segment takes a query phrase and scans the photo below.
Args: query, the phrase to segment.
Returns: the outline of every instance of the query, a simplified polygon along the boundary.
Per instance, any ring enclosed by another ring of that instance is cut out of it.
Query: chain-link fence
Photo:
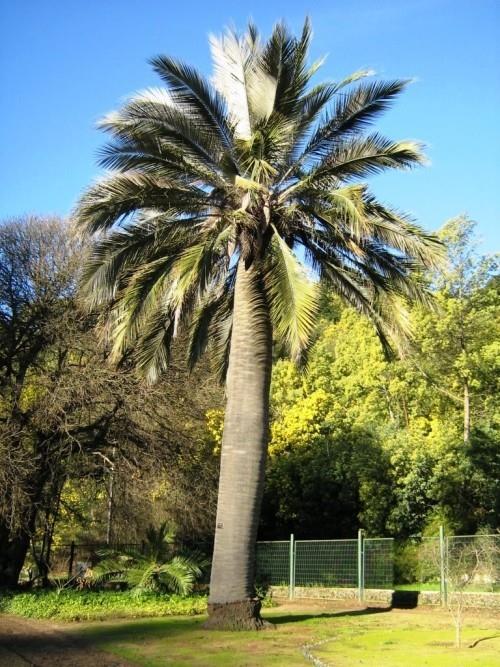
[[[358,547],[357,540],[311,540],[309,541],[295,541],[295,586],[346,587],[357,587],[357,551]]]
[[[361,531],[357,539],[323,540],[294,540],[293,534],[289,541],[269,542],[261,542],[257,543],[256,562],[257,581],[260,585],[288,587],[290,598],[294,596],[295,587],[306,588],[344,588],[357,589],[359,598],[363,598],[364,588],[391,588],[393,581],[393,540],[372,538],[365,539]]]
[[[357,596],[362,600],[366,589],[394,589],[394,540],[390,538],[365,538],[361,530],[357,539],[325,540],[295,540],[292,534],[290,540],[258,542],[256,553],[256,580],[259,587],[275,586],[288,589],[289,596],[293,598],[295,588],[357,589]],[[447,604],[448,594],[457,591],[476,593],[500,593],[500,535],[446,536],[442,528],[439,536],[423,538],[406,546],[402,555],[413,575],[402,588],[427,592],[435,597],[433,604]],[[56,545],[52,550],[49,566],[50,577],[62,579],[78,577],[79,572],[93,566],[99,560],[98,551],[107,547],[104,543]],[[112,549],[142,551],[144,543],[108,545]],[[36,575],[36,562],[28,557],[23,577],[29,579]]]
[[[271,585],[278,586],[290,586],[290,541],[265,541],[257,543],[256,556],[256,580],[258,585],[265,586]]]
[[[368,538],[364,540],[364,586],[367,588],[383,589],[392,588],[394,579],[394,540],[391,538]]]
[[[415,543],[417,555],[417,566],[416,577],[420,586],[426,590],[431,590],[439,591],[441,584],[441,542],[439,537],[424,537],[421,542]]]
[[[394,540],[389,538],[364,538],[361,531],[357,539],[333,540],[294,540],[293,534],[288,541],[258,543],[256,563],[257,579],[260,585],[286,587],[292,599],[296,588],[338,589],[342,588],[357,589],[359,599],[363,599],[365,589],[394,589]],[[414,578],[415,583],[401,587],[409,590],[428,592],[428,604],[447,604],[448,594],[458,591],[470,593],[500,593],[500,535],[446,536],[442,528],[439,536],[423,538],[406,546],[403,556]]]
[[[409,565],[406,575],[410,577],[404,588],[441,594],[439,598],[442,604],[446,604],[449,592],[458,591],[469,593],[500,593],[500,534],[484,535],[447,536],[441,528],[439,536],[422,538],[404,546],[403,555]]]

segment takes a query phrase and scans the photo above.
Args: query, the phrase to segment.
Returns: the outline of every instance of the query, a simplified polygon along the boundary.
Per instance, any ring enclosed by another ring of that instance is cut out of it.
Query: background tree
[[[206,409],[218,403],[217,392],[200,372],[188,380],[186,370],[174,363],[160,388],[148,388],[125,366],[115,370],[106,363],[107,353],[94,332],[95,321],[79,312],[74,299],[78,264],[83,260],[77,243],[73,240],[67,223],[54,219],[24,218],[7,222],[0,227],[0,350],[0,584],[15,586],[30,544],[40,575],[47,575],[52,547],[61,543],[67,522],[73,527],[70,539],[78,538],[78,525],[84,540],[105,538],[105,509],[99,518],[99,507],[106,507],[107,461],[113,456],[115,464],[115,502],[112,539],[141,540],[147,503],[141,483],[149,474],[150,496],[162,494],[173,500],[164,516],[179,521],[180,531],[192,537],[207,532],[207,524],[212,524],[217,460],[201,456],[205,446],[202,433]],[[194,485],[192,476],[203,465],[207,482],[203,491]],[[161,408],[154,392],[161,392]]]
[[[381,345],[369,323],[352,309],[343,307],[339,300],[330,298],[323,306],[316,340],[308,355],[307,373],[301,374],[291,361],[281,360],[276,363],[273,372],[271,400],[272,416],[268,481],[264,504],[262,533],[268,540],[272,534],[283,538],[292,531],[304,538],[352,537],[361,525],[373,534],[383,534],[392,496],[389,484],[390,465],[387,452],[382,448],[384,427],[390,419],[390,407],[386,397],[390,364],[385,361]]]
[[[38,220],[34,218],[6,221],[0,228],[0,377],[1,457],[5,464],[1,466],[0,499],[0,584],[16,584],[28,547],[38,508],[46,484],[50,483],[52,475],[52,463],[49,451],[53,444],[52,433],[47,431],[46,418],[40,419],[40,398],[47,399],[47,388],[42,385],[50,377],[44,376],[38,384],[32,380],[40,367],[47,363],[55,377],[65,361],[65,353],[56,346],[65,327],[65,303],[72,291],[75,278],[74,251],[66,236],[62,222],[56,219]],[[47,351],[49,347],[57,351],[47,359]]]
[[[491,364],[498,349],[498,337],[499,331],[492,318],[492,310],[496,307],[493,295],[495,284],[490,282],[499,269],[498,256],[482,257],[478,255],[475,233],[476,223],[465,215],[448,220],[438,234],[447,246],[448,267],[435,276],[440,311],[438,316],[422,312],[422,327],[425,338],[422,342],[422,358],[426,353],[433,360],[434,366],[430,368],[422,367],[441,391],[449,390],[449,395],[463,410],[463,440],[468,443],[471,432],[471,411],[480,407],[483,382],[491,382],[493,369]],[[446,369],[451,365],[453,382],[449,384],[450,374]],[[447,386],[440,381],[441,377],[447,377]],[[425,327],[430,331],[425,337]]]
[[[380,343],[366,320],[324,291],[305,375],[275,347],[271,399],[271,439],[260,538],[284,538],[291,530],[302,537],[352,537],[360,526],[374,536],[386,535],[405,540],[408,536],[435,535],[439,524],[446,525],[449,533],[473,533],[480,529],[495,531],[500,507],[497,369],[498,279],[491,272],[471,289],[468,298],[474,305],[475,326],[468,325],[468,348],[472,353],[470,397],[472,427],[468,444],[463,443],[463,403],[455,359],[462,353],[453,339],[439,342],[440,319],[415,308],[411,311],[416,346],[407,358],[386,363]],[[189,375],[183,360],[185,340],[178,339],[167,372],[157,385],[146,387],[131,375],[126,365],[114,370],[103,363],[106,353],[92,331],[92,322],[77,313],[69,297],[63,327],[49,319],[57,340],[46,344],[34,370],[29,370],[22,393],[26,419],[20,439],[14,440],[18,423],[9,418],[10,384],[2,376],[0,436],[1,514],[4,532],[15,544],[30,504],[25,475],[36,470],[32,447],[38,433],[52,433],[50,475],[35,508],[35,527],[30,536],[35,560],[41,573],[64,562],[68,542],[103,542],[106,534],[108,473],[104,459],[116,449],[111,542],[141,543],[146,525],[165,519],[175,525],[180,540],[198,548],[211,542],[215,515],[217,474],[224,415],[217,407],[222,399],[206,363]],[[81,430],[96,414],[114,405],[114,395],[125,402],[109,422],[107,432]],[[445,318],[451,297],[442,287],[449,267],[432,280]],[[398,575],[412,582],[417,574],[404,551],[405,572],[398,566]],[[64,223],[56,244],[59,252],[68,232]],[[53,360],[60,349],[66,361],[54,370]],[[24,219],[18,232],[30,223],[43,225],[43,220]],[[24,269],[18,273],[18,284],[25,282]],[[5,540],[2,553],[14,554]],[[473,233],[466,242],[474,247]],[[43,226],[45,244],[50,238]]]
[[[456,330],[456,298],[442,287],[450,274],[449,265],[432,277],[441,311],[432,315],[415,306],[411,312],[415,343],[410,354],[389,363],[383,358],[383,350],[366,321],[331,297],[322,303],[315,341],[309,353],[307,373],[302,376],[289,361],[280,360],[274,365],[272,387],[272,419],[268,483],[263,512],[262,537],[284,537],[291,532],[310,537],[352,537],[360,526],[374,535],[384,534],[404,539],[424,533],[435,534],[441,522],[452,532],[473,533],[482,527],[494,532],[498,525],[498,396],[497,379],[498,280],[493,274],[493,258],[474,260],[472,274],[482,268],[467,295],[471,319],[465,318],[469,357],[471,418],[473,425],[468,443],[463,443],[462,351]],[[474,234],[464,225],[463,253],[472,256],[475,246]],[[328,494],[323,493],[326,479]]]

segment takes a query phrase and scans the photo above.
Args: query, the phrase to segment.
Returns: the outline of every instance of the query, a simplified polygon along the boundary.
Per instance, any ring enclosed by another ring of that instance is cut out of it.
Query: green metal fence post
[[[440,526],[439,532],[440,550],[440,592],[441,606],[447,606],[447,593],[446,562],[447,554],[446,543],[446,539],[443,526]]]
[[[365,572],[364,543],[364,531],[359,528],[358,533],[358,597],[358,598],[361,603],[364,599],[364,576]]]
[[[292,600],[294,596],[295,576],[295,547],[294,534],[290,535],[289,560],[289,599]]]

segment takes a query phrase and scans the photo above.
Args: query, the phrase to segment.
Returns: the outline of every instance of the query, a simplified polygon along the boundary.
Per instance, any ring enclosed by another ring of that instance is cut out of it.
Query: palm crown
[[[418,278],[423,269],[438,262],[441,245],[404,215],[378,202],[361,179],[387,169],[407,169],[423,161],[420,145],[412,141],[392,141],[366,130],[407,85],[408,81],[368,82],[369,71],[358,71],[340,82],[310,83],[322,62],[307,64],[311,28],[307,21],[299,39],[292,36],[282,24],[277,25],[268,41],[262,44],[253,25],[243,37],[229,31],[221,39],[211,38],[214,73],[210,82],[189,66],[165,56],[153,58],[152,65],[167,87],[147,90],[132,98],[121,110],[105,117],[100,124],[114,139],[102,151],[101,164],[112,171],[86,191],[79,203],[76,216],[83,230],[98,234],[82,278],[91,305],[108,304],[107,315],[111,318],[115,359],[134,346],[137,364],[152,381],[167,364],[169,345],[179,326],[190,323],[189,359],[193,364],[210,339],[221,370],[227,365],[235,279],[238,262],[258,272],[275,339],[286,344],[294,357],[306,347],[316,318],[318,276],[373,321],[385,346],[390,332],[405,325],[400,306],[405,300],[426,298]]]

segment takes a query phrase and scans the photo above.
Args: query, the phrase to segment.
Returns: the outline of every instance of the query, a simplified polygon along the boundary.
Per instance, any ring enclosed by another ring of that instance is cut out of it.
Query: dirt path
[[[0,615],[0,667],[77,667],[136,667],[135,663],[128,662],[104,652],[97,650],[74,638],[68,632],[63,632],[52,622],[36,621],[13,616]]]

